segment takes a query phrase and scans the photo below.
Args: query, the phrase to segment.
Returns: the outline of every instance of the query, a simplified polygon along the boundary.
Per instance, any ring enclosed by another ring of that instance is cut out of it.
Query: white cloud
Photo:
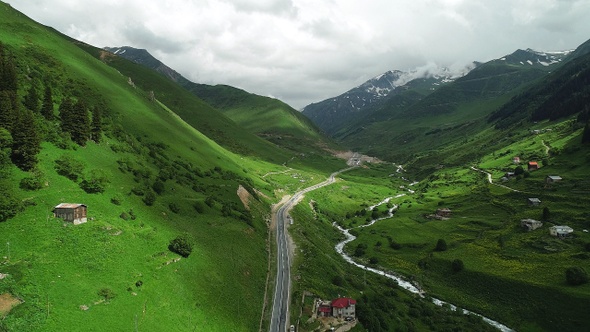
[[[204,83],[233,85],[258,94],[275,96],[298,108],[339,94],[385,71],[395,69],[406,70],[420,67],[427,68],[432,63],[443,66],[460,68],[474,60],[481,61],[498,58],[519,48],[550,50],[573,48],[590,37],[590,2],[583,0],[501,0],[492,2],[481,0],[427,0],[423,1],[391,0],[356,1],[352,0],[166,0],[162,1],[108,0],[90,2],[78,0],[39,0],[27,1],[7,0],[15,7],[39,22],[53,27],[73,37],[98,46],[116,46],[127,45],[147,49],[155,56],[190,79]]]

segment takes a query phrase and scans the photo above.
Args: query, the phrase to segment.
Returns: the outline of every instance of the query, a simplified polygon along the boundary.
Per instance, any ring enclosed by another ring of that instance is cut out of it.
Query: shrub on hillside
[[[332,278],[332,284],[340,287],[344,285],[344,278],[342,276],[338,275],[337,275]]]
[[[180,211],[180,207],[175,203],[173,202],[169,204],[169,209],[174,213],[179,213]]]
[[[458,272],[462,271],[464,269],[464,265],[463,261],[459,259],[456,259],[452,261],[451,265],[453,272],[457,273]]]
[[[24,178],[20,181],[19,186],[21,189],[28,190],[38,190],[42,188],[43,186],[43,182],[44,182],[42,174],[39,172],[34,172],[32,176],[29,176]]]
[[[158,195],[164,194],[163,193],[165,190],[165,184],[161,181],[157,180],[153,183],[152,188]]]
[[[99,169],[96,169],[91,172],[89,177],[81,182],[80,186],[85,192],[90,193],[101,193],[105,191],[106,187],[110,181],[108,177],[104,171]]]
[[[182,256],[186,258],[187,257],[191,254],[192,250],[192,245],[190,241],[186,235],[182,235],[178,236],[174,239],[170,241],[168,248],[169,250]]]
[[[447,244],[445,240],[443,239],[439,239],[437,242],[435,249],[435,251],[446,251],[447,249]]]
[[[156,195],[153,191],[149,190],[145,195],[142,200],[147,206],[151,206],[155,203],[156,199]]]
[[[109,288],[103,288],[97,292],[97,296],[98,295],[104,298],[105,301],[108,301],[116,297],[116,294]]]
[[[568,268],[565,272],[566,280],[569,285],[571,285],[575,286],[587,283],[589,279],[587,272],[582,268],[577,266],[576,267],[572,267]]]
[[[71,157],[63,154],[60,158],[55,160],[55,169],[59,175],[64,176],[73,181],[77,181],[82,174],[84,169],[83,163]]]

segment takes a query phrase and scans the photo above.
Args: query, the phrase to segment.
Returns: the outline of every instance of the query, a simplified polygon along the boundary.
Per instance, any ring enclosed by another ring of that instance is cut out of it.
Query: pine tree
[[[0,91],[17,91],[17,79],[16,68],[12,59],[8,56],[2,43],[0,43]]]
[[[0,126],[8,130],[8,131],[12,131],[12,129],[16,120],[16,106],[15,108],[16,92],[14,91],[0,90]]]
[[[93,141],[97,143],[97,144],[100,143],[102,131],[102,112],[100,108],[101,107],[95,106],[92,110],[92,121],[91,126],[90,137]]]
[[[12,136],[13,140],[12,153],[12,160],[15,165],[26,171],[33,169],[37,163],[37,154],[39,153],[40,149],[41,138],[36,124],[35,117],[32,111],[25,109],[20,114],[15,124]]]
[[[32,84],[23,102],[24,106],[28,109],[34,112],[38,112],[40,110],[39,107],[39,95],[36,89],[34,84]]]
[[[15,66],[11,58],[7,56],[3,44],[0,42],[0,126],[10,131],[12,130],[16,119],[17,101],[17,78]]]
[[[586,122],[582,136],[582,143],[585,144],[590,143],[590,122]]]
[[[41,108],[41,114],[48,120],[52,120],[54,119],[53,106],[53,100],[52,91],[48,84],[45,87],[43,100]]]
[[[66,99],[60,106],[61,127],[63,131],[69,133],[72,140],[81,146],[85,145],[90,136],[90,120],[89,113],[84,102],[82,101],[78,101],[74,103],[71,99]]]

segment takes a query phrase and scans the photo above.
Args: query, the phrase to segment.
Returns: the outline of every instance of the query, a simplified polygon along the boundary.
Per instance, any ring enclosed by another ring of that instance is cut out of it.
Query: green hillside
[[[262,160],[286,161],[290,156],[267,142],[241,129],[228,119],[188,94],[159,86],[154,100],[148,90],[142,89],[144,77],[138,74],[131,85],[127,76],[93,57],[67,38],[30,20],[7,5],[0,4],[0,40],[2,47],[1,85],[2,119],[1,140],[1,164],[0,233],[2,237],[0,271],[5,276],[0,282],[2,301],[0,330],[21,331],[91,330],[168,330],[253,331],[261,325],[268,267],[266,218],[269,206],[266,196],[273,198],[275,186],[300,186],[299,179],[263,179],[264,174],[285,169]],[[75,226],[52,216],[53,207],[63,202],[87,204],[89,222]],[[179,236],[185,236],[192,245],[192,253],[186,259],[168,249],[171,240]],[[50,88],[53,102],[48,114],[42,112],[45,88]],[[82,113],[68,118],[74,126],[65,127],[66,102]],[[241,195],[250,202],[245,205],[236,193],[241,184],[250,193]],[[218,144],[193,127],[201,128],[223,144]],[[18,304],[6,315],[6,302]]]
[[[312,152],[321,153],[327,147],[336,148],[335,144],[325,136],[320,134],[317,128],[309,119],[286,104],[274,98],[264,97],[227,85],[211,85],[195,83],[187,79],[154,57],[146,50],[129,47],[115,48],[105,48],[113,54],[108,54],[99,50],[86,47],[91,52],[119,70],[132,77],[147,75],[138,73],[143,72],[149,73],[151,82],[157,82],[157,89],[161,89],[163,84],[170,86],[170,82],[162,82],[155,74],[154,70],[189,91],[212,107],[220,111],[243,128],[252,133],[277,145],[299,153],[307,153]],[[124,58],[130,60],[154,71],[139,70],[121,59]],[[154,85],[146,85],[144,80],[144,85],[152,89]],[[174,93],[175,98],[179,98],[177,93]],[[199,125],[199,121],[195,121],[195,125]],[[177,90],[178,86],[173,85]],[[196,127],[203,131],[200,127]]]
[[[296,151],[309,147],[315,149],[327,146],[336,147],[329,139],[322,135],[314,124],[306,117],[285,103],[273,98],[259,96],[230,86],[220,85],[215,86],[191,83],[182,84],[196,95],[225,114],[237,123],[257,135],[282,146],[288,146]]]

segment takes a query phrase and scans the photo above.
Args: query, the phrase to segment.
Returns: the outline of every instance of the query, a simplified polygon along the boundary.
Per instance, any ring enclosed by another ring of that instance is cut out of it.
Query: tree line
[[[62,148],[72,144],[83,146],[90,140],[100,143],[103,132],[103,111],[105,107],[104,103],[95,102],[93,106],[88,106],[88,102],[83,94],[76,96],[61,96],[55,99],[51,80],[27,76],[24,66],[18,67],[18,59],[5,45],[0,42],[0,222],[10,218],[16,214],[20,208],[21,203],[15,198],[10,181],[10,166],[14,165],[24,171],[37,173],[38,156],[43,141],[51,141],[55,143],[59,140],[73,143],[56,144]]]

